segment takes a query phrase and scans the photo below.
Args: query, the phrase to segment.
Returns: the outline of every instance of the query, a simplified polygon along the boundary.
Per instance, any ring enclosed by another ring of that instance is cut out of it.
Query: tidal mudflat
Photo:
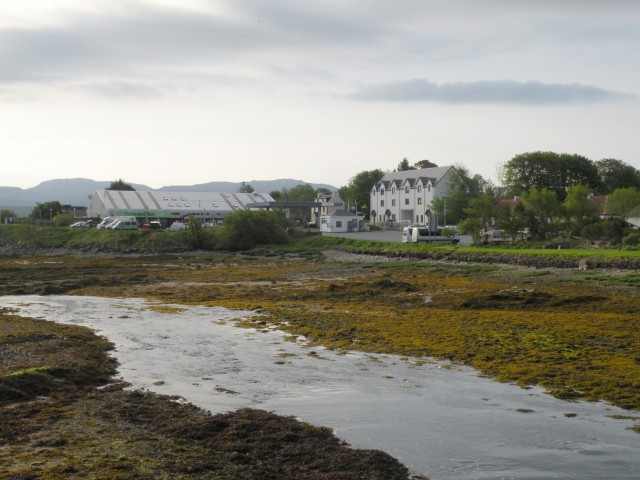
[[[328,426],[355,447],[382,448],[418,473],[425,472],[435,478],[603,478],[636,478],[640,426],[640,292],[637,272],[602,269],[589,271],[411,260],[327,252],[323,254],[268,254],[260,255],[196,254],[182,256],[99,258],[71,256],[0,259],[0,292],[34,314],[85,323],[114,337],[122,376],[141,388],[181,397],[216,412],[251,406],[294,415],[314,424]],[[142,330],[117,338],[135,325],[144,325]],[[133,363],[120,359],[130,348]],[[201,461],[195,453],[189,461]]]
[[[274,329],[259,330],[236,327],[236,320],[256,315],[250,311],[233,311],[222,308],[168,304],[134,298],[127,299],[64,295],[60,296],[0,296],[0,306],[16,308],[21,315],[87,326],[108,337],[117,346],[113,354],[120,364],[118,373],[135,388],[177,396],[215,413],[246,407],[264,409],[334,429],[336,435],[358,448],[386,450],[417,474],[429,474],[433,479],[512,478],[637,478],[640,473],[640,441],[638,435],[628,429],[632,421],[619,419],[630,412],[603,403],[567,402],[545,394],[541,388],[524,388],[494,381],[469,368],[427,359],[334,350],[308,345],[304,338],[293,339]]]

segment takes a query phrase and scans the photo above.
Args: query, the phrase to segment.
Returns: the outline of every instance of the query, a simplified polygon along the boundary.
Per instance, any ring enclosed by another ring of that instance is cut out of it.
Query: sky
[[[118,179],[155,187],[223,181],[235,182],[289,178],[341,187],[362,170],[393,170],[404,157],[412,163],[426,159],[440,166],[463,165],[471,172],[499,183],[501,166],[518,154],[537,150],[582,154],[593,161],[614,157],[640,169],[640,2],[631,0],[175,0],[0,0],[0,186],[32,187],[46,180],[63,178]]]

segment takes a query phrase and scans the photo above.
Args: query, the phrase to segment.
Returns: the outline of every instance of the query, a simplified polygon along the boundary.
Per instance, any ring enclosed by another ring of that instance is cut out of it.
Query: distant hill
[[[28,215],[37,202],[58,201],[62,204],[82,207],[88,206],[91,195],[97,190],[102,190],[110,185],[111,181],[98,181],[82,178],[58,179],[45,181],[34,187],[26,189],[7,186],[0,186],[0,209],[7,208],[15,211],[18,215],[23,216]],[[267,193],[285,188],[290,189],[298,185],[308,183],[315,188],[326,188],[333,191],[338,188],[325,184],[318,184],[291,179],[267,180],[266,181],[256,180],[247,182],[258,192]],[[242,182],[209,182],[195,185],[176,185],[162,187],[156,190],[237,192]],[[145,185],[132,183],[131,185],[137,190],[155,190]]]

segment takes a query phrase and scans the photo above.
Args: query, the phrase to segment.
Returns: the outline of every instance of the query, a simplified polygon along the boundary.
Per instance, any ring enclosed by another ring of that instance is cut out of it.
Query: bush
[[[216,248],[224,250],[246,250],[261,244],[286,244],[289,240],[284,223],[274,212],[262,211],[241,210],[233,213],[225,218],[222,226],[217,228],[215,232],[216,244]]]
[[[189,215],[187,222],[187,229],[185,233],[189,245],[194,248],[205,249],[212,249],[214,245],[215,241],[213,236],[208,229],[204,227],[202,221],[193,215]]]
[[[600,239],[603,235],[601,225],[600,223],[593,223],[588,225],[587,225],[582,229],[581,234],[582,237],[591,241],[596,241]]]
[[[59,227],[67,227],[71,225],[71,216],[67,213],[62,213],[58,214],[54,217],[53,222],[54,226]]]
[[[626,222],[620,219],[614,218],[610,218],[601,223],[603,233],[605,238],[614,244],[620,244],[624,235],[626,226]]]
[[[625,246],[635,246],[633,247],[640,245],[640,234],[635,232],[632,232],[625,236],[622,240],[622,244]]]

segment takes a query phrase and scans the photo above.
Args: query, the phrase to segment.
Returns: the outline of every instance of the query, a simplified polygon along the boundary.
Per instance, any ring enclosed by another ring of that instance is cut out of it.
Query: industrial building
[[[138,218],[139,223],[147,223],[152,220],[160,221],[164,226],[169,226],[176,220],[180,220],[192,214],[204,222],[219,223],[228,215],[234,211],[252,208],[251,204],[269,202],[274,202],[273,198],[268,194],[260,193],[185,192],[156,190],[145,191],[97,190],[91,198],[87,213],[87,217],[102,218],[109,216],[126,216]]]

